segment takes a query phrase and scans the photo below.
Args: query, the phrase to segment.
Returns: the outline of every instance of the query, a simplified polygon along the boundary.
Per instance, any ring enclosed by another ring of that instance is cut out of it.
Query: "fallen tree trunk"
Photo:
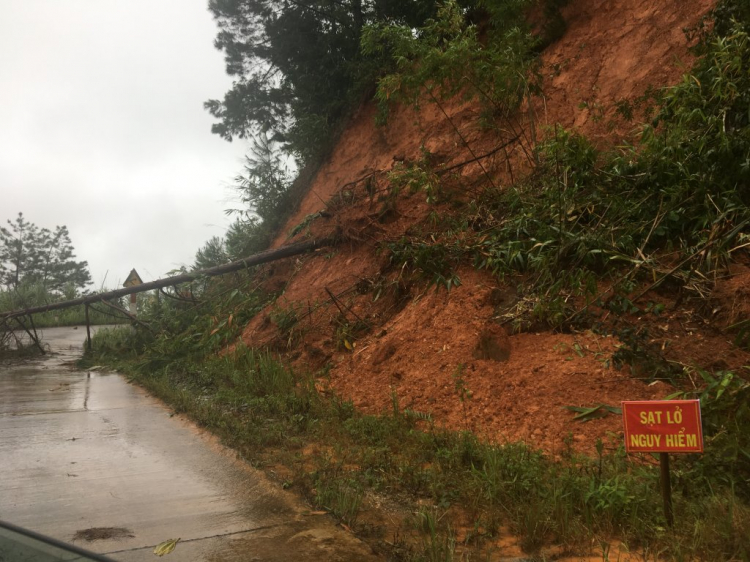
[[[0,313],[0,318],[8,319],[33,314],[100,302],[106,300],[189,282],[204,277],[220,276],[253,266],[271,262],[308,252],[319,248],[332,245],[334,240],[326,237],[326,239],[306,241],[276,249],[263,252],[220,266],[161,279],[139,285],[106,292],[88,295],[72,300],[24,309]]]

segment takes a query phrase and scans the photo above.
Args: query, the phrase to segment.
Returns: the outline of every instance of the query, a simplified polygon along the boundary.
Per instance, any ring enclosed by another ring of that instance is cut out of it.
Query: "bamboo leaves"
[[[177,538],[178,539],[170,539],[163,542],[157,545],[154,549],[154,554],[160,557],[164,556],[173,552],[177,544],[181,539]]]
[[[576,413],[573,419],[576,421],[584,422],[605,417],[611,414],[621,415],[622,411],[621,408],[611,406],[604,404],[599,404],[591,407],[584,407],[566,406],[565,408]]]

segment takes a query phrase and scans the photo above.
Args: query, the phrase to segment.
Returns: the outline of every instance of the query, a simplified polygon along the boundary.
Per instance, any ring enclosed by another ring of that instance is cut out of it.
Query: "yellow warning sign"
[[[143,282],[136,270],[132,269],[130,273],[124,283],[123,286],[127,288],[137,286],[143,284]]]

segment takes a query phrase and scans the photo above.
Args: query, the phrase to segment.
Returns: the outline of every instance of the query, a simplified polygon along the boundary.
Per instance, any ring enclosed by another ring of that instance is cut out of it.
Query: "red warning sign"
[[[699,400],[667,400],[663,401],[622,401],[622,411],[624,423],[626,450],[630,452],[653,452],[686,453],[703,452],[703,440]]]

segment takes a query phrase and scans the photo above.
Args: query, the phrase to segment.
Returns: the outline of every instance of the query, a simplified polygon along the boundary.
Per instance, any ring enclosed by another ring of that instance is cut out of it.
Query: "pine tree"
[[[69,286],[79,289],[83,289],[92,282],[86,261],[75,261],[74,249],[66,226],[57,226],[53,232],[45,228],[40,229],[34,224],[26,220],[21,212],[14,221],[7,220],[8,227],[0,227],[0,283],[4,284],[8,289],[17,290],[23,285],[38,284],[45,292],[57,295],[63,294]]]
[[[275,227],[274,221],[284,214],[280,211],[290,204],[289,197],[289,189],[292,179],[285,166],[283,157],[273,141],[265,133],[261,133],[253,139],[251,155],[246,156],[244,173],[234,179],[241,194],[241,202],[246,205],[248,211],[256,215],[270,227]]]
[[[197,251],[195,258],[194,269],[198,270],[202,270],[221,265],[230,261],[229,257],[227,256],[224,239],[218,236],[214,236],[206,242],[202,248]]]
[[[357,81],[372,82],[376,76],[366,76],[368,67],[363,63],[359,48],[361,34],[365,25],[378,21],[398,21],[415,28],[435,13],[437,2],[430,0],[210,0],[209,7],[220,29],[214,45],[224,52],[227,72],[236,79],[222,100],[210,100],[204,105],[218,121],[211,130],[229,141],[234,137],[247,138],[266,131],[273,140],[285,143],[287,150],[303,161],[320,149],[334,124],[342,115],[348,103],[348,96]]]
[[[7,220],[8,227],[0,227],[0,281],[9,288],[17,289],[19,285],[26,275],[33,272],[37,258],[36,253],[36,242],[38,238],[38,230],[36,226],[26,220],[21,212],[14,221]]]

